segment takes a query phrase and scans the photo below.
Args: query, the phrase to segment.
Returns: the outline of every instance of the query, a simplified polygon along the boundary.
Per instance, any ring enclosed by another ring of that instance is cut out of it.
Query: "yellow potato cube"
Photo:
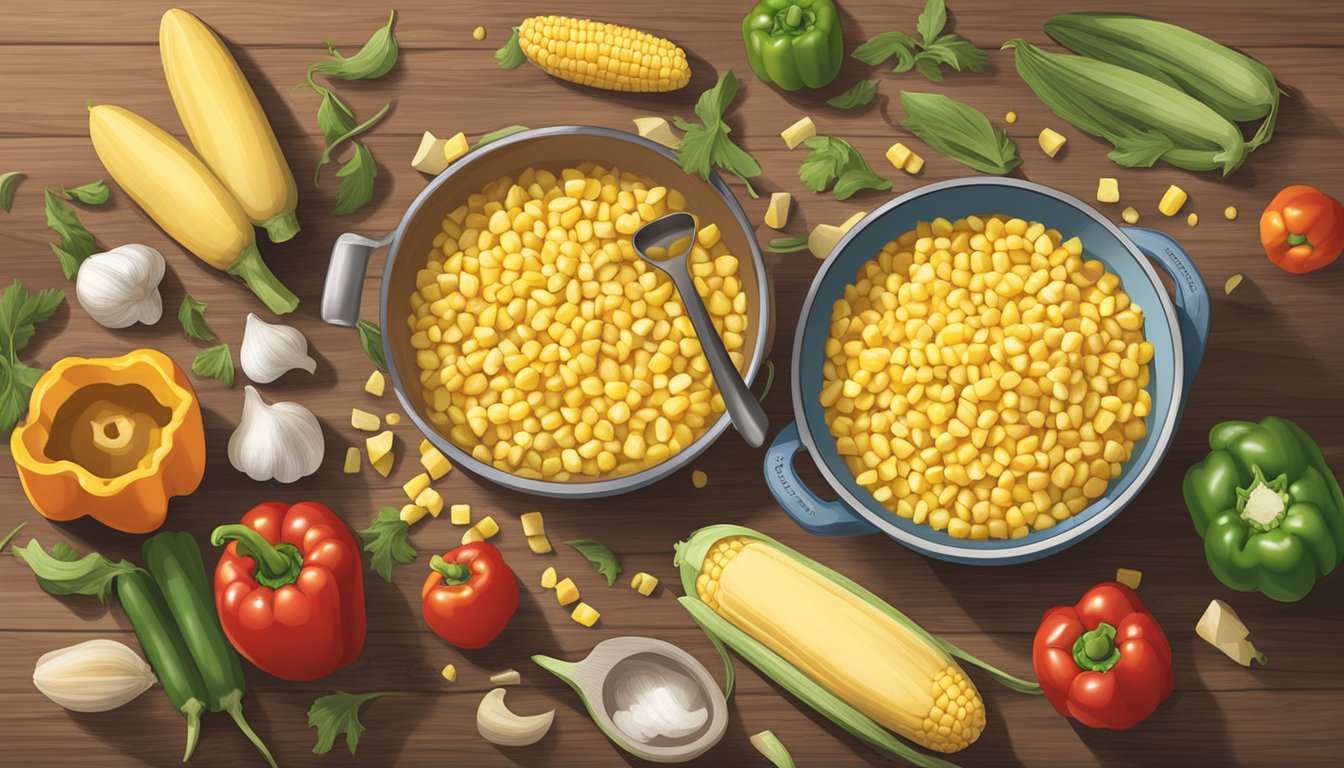
[[[570,578],[567,577],[556,583],[555,587],[557,600],[561,606],[568,605],[579,599],[580,595],[578,588]]]
[[[1119,568],[1116,572],[1115,581],[1124,585],[1132,589],[1138,590],[1142,577],[1142,572],[1137,570],[1126,568]]]
[[[347,449],[343,469],[344,473],[349,474],[355,474],[359,472],[361,464],[361,455],[357,447],[351,446]]]
[[[423,456],[427,452],[434,449],[432,443],[426,438],[423,437],[419,445],[419,454]]]
[[[449,161],[445,158],[444,151],[445,140],[436,138],[432,133],[426,131],[423,135],[419,146],[414,156],[411,164],[412,168],[423,173],[434,175],[441,173],[447,166]]]
[[[464,545],[477,542],[484,541],[485,537],[480,532],[475,525],[465,531],[461,539],[461,544]]]
[[[885,155],[894,168],[898,170],[904,170],[913,153],[907,146],[899,142],[892,145],[887,151]]]
[[[575,608],[571,614],[571,618],[578,623],[586,627],[591,627],[600,619],[600,614],[588,604],[580,602]]]
[[[1114,178],[1103,177],[1098,179],[1098,187],[1096,195],[1097,202],[1110,203],[1118,202],[1120,198],[1118,186],[1118,180]]]
[[[1166,191],[1160,201],[1158,207],[1159,211],[1167,216],[1174,216],[1184,205],[1188,199],[1188,194],[1181,188],[1173,184]]]
[[[412,503],[403,506],[400,511],[399,518],[409,526],[418,523],[429,511],[425,507]]]
[[[784,192],[772,193],[767,210],[764,216],[764,224],[776,230],[783,229],[787,224],[790,212],[792,197],[790,193]]]
[[[817,259],[826,259],[845,233],[839,227],[827,224],[818,224],[812,231],[808,238],[808,248]]]
[[[375,461],[371,461],[371,465],[382,477],[386,478],[390,476],[393,467],[394,459],[393,454],[389,453]]]
[[[403,489],[409,499],[413,500],[430,485],[430,477],[425,473],[420,473],[404,484]]]
[[[528,536],[541,535],[545,533],[543,517],[541,513],[537,511],[524,513],[520,516],[520,520],[524,535]]]
[[[803,143],[807,139],[817,135],[816,126],[810,117],[804,117],[787,128],[780,134],[790,151]]]
[[[706,473],[700,470],[694,470],[692,473],[692,483],[695,488],[700,489],[707,486],[708,478]]]
[[[640,594],[647,597],[651,595],[658,585],[659,580],[650,574],[644,572],[640,572],[635,575],[631,583],[631,587]]]
[[[557,582],[557,573],[555,567],[548,567],[543,571],[540,582],[541,586],[546,589],[555,589]]]
[[[364,386],[364,391],[376,397],[382,397],[385,391],[385,378],[381,371],[375,369],[369,376]]]
[[[457,678],[457,671],[454,665],[451,663],[442,668],[441,675],[444,679],[450,683],[455,682]]]
[[[640,117],[633,120],[638,135],[651,141],[672,149],[676,149],[680,146],[681,140],[676,134],[666,119],[661,117]]]
[[[547,554],[553,551],[551,543],[546,535],[542,534],[526,536],[529,547],[534,554]]]
[[[1125,208],[1122,212],[1121,216],[1123,221],[1130,224],[1134,224],[1138,222],[1140,217],[1138,211],[1131,206]]]
[[[415,501],[417,505],[425,507],[434,517],[438,517],[444,507],[444,502],[440,494],[432,488],[425,488],[416,496]]]
[[[469,150],[469,145],[464,133],[459,132],[444,142],[443,153],[446,163],[450,164],[466,154]]]
[[[427,450],[421,452],[420,462],[434,481],[440,479],[452,470],[452,466],[448,459],[435,448],[431,447]]]
[[[385,431],[366,439],[366,451],[371,464],[377,464],[386,457],[391,455],[394,442],[394,434],[389,431]]]
[[[904,169],[908,174],[913,175],[919,174],[923,167],[925,162],[922,156],[912,152],[905,165]]]
[[[480,519],[475,526],[484,538],[488,539],[493,537],[499,533],[500,529],[497,523],[492,516],[487,516]]]
[[[453,504],[450,508],[450,522],[455,525],[470,525],[471,508],[469,504]]]
[[[1038,143],[1043,152],[1052,158],[1055,157],[1067,141],[1066,137],[1050,128],[1043,128],[1038,137]]]
[[[351,416],[351,426],[357,430],[369,432],[377,431],[381,427],[381,422],[378,416],[354,407]]]
[[[399,424],[401,417],[398,413],[393,412],[387,414],[384,418],[385,422],[390,426],[395,426]]]

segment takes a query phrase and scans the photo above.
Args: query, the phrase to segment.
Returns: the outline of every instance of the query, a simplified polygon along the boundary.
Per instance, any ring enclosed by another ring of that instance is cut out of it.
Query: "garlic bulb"
[[[290,402],[266,404],[253,386],[246,386],[242,417],[228,444],[228,456],[232,466],[256,481],[277,480],[283,483],[292,483],[317,471],[322,462],[325,448],[322,429],[315,415],[302,405]]]
[[[270,383],[291,369],[302,369],[312,374],[316,367],[316,361],[307,354],[308,342],[299,330],[287,325],[267,323],[254,314],[249,312],[239,356],[243,371],[254,383]]]
[[[124,643],[108,639],[96,639],[46,653],[37,660],[33,675],[34,685],[48,698],[68,710],[80,712],[105,712],[129,703],[154,684],[156,679],[149,665]]]
[[[104,253],[94,254],[84,261],[78,271],[76,291],[80,304],[96,322],[107,328],[120,329],[138,322],[150,325],[157,323],[162,314],[162,301],[158,286],[165,273],[165,262],[161,254],[153,248],[138,244],[127,244]]]

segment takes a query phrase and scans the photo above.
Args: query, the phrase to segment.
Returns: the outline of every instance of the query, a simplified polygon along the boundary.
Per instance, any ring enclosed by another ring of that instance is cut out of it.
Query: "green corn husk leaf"
[[[1264,119],[1250,143],[1252,149],[1268,141],[1272,136],[1276,122],[1281,91],[1272,72],[1262,63],[1200,34],[1176,25],[1133,15],[1096,12],[1062,14],[1049,19],[1043,27],[1049,36],[1075,53],[1141,73],[1179,89],[1200,101],[1233,123]]]
[[[1118,66],[1080,56],[1048,53],[1018,38],[1005,43],[1003,48],[1014,48],[1017,72],[1042,102],[1058,116],[1082,130],[1115,145],[1110,159],[1125,167],[1148,167],[1160,160],[1180,168],[1197,171],[1220,170],[1225,177],[1241,165],[1252,148],[1242,137],[1238,128],[1214,110],[1176,88],[1144,75]]]
[[[778,737],[770,730],[765,730],[750,736],[750,743],[777,768],[795,768],[795,763],[786,747]]]

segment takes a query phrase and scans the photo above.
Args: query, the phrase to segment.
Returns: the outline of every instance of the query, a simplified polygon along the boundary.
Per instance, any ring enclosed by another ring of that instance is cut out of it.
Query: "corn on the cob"
[[[298,198],[296,183],[261,105],[230,52],[214,32],[191,13],[172,8],[162,16],[159,37],[162,62],[170,92],[189,139],[200,156],[237,201],[250,220],[265,229],[272,243],[290,240],[300,229],[295,213]]]
[[[683,88],[690,81],[690,68],[684,51],[670,41],[635,29],[596,21],[558,16],[538,16],[526,19],[515,29],[513,39],[496,55],[502,66],[511,67],[521,63],[518,52],[551,75],[571,82],[602,89],[633,92],[665,92]]]

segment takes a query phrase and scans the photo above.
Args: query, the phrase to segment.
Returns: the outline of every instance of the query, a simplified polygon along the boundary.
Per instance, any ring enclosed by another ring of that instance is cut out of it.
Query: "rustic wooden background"
[[[627,129],[636,115],[689,115],[697,94],[730,66],[746,84],[731,119],[735,134],[764,164],[760,191],[791,190],[800,202],[790,232],[881,204],[887,195],[868,193],[844,203],[806,193],[795,175],[802,154],[787,152],[776,134],[803,114],[862,149],[874,168],[890,170],[881,154],[895,140],[911,141],[895,99],[900,88],[946,92],[998,118],[1011,108],[1021,119],[1008,129],[1025,156],[1020,175],[1092,200],[1098,175],[1118,176],[1124,203],[1103,208],[1115,218],[1126,204],[1185,243],[1213,293],[1212,338],[1183,423],[1162,469],[1136,502],[1101,534],[1047,561],[994,571],[933,562],[879,536],[829,541],[804,534],[775,506],[761,479],[761,454],[728,434],[699,461],[710,486],[695,491],[687,471],[628,498],[568,502],[533,499],[481,485],[459,472],[439,484],[447,498],[502,520],[501,545],[527,588],[510,630],[487,651],[459,653],[424,629],[417,601],[428,554],[451,547],[461,533],[444,519],[420,525],[412,536],[421,560],[396,570],[394,585],[368,577],[369,640],[359,662],[318,683],[289,684],[250,669],[246,712],[284,765],[617,765],[631,760],[601,736],[569,689],[527,661],[536,651],[576,659],[602,638],[639,633],[677,642],[722,674],[711,647],[677,604],[671,544],[704,524],[729,521],[755,526],[858,579],[933,631],[1018,674],[1028,675],[1031,634],[1046,607],[1068,602],[1121,566],[1143,569],[1142,596],[1167,629],[1175,656],[1176,692],[1149,721],[1126,733],[1087,730],[1058,717],[1043,699],[1009,693],[976,674],[991,717],[982,740],[954,759],[967,765],[1337,765],[1344,704],[1344,670],[1338,662],[1344,575],[1325,580],[1307,599],[1289,606],[1225,589],[1210,575],[1179,495],[1183,472],[1204,453],[1207,428],[1224,419],[1283,415],[1310,429],[1335,467],[1344,471],[1343,265],[1305,277],[1291,277],[1268,264],[1256,241],[1257,214],[1280,186],[1307,182],[1343,194],[1340,126],[1344,121],[1344,16],[1315,4],[1229,0],[1180,3],[953,0],[955,30],[991,52],[989,70],[932,84],[915,74],[874,73],[852,60],[827,93],[786,95],[752,78],[737,29],[750,2],[629,3],[595,0],[472,3],[405,0],[398,4],[402,59],[387,79],[338,87],[362,117],[394,99],[393,113],[367,140],[380,164],[375,202],[351,217],[333,218],[334,178],[314,190],[309,178],[320,149],[312,92],[290,92],[329,38],[349,53],[386,19],[386,8],[352,0],[205,0],[186,5],[225,37],[260,95],[300,182],[302,233],[288,244],[262,246],[268,263],[303,299],[292,321],[306,333],[320,363],[315,377],[293,374],[261,388],[267,396],[304,402],[324,421],[328,459],[321,472],[291,487],[251,483],[228,466],[224,447],[241,410],[242,390],[198,380],[211,460],[200,492],[173,503],[168,525],[198,536],[265,500],[321,499],[360,527],[380,504],[400,504],[400,484],[417,469],[402,457],[391,480],[341,474],[350,406],[392,410],[360,391],[369,367],[351,332],[324,325],[316,315],[329,246],[340,232],[385,233],[426,180],[408,166],[422,132],[479,134],[509,124],[585,123]],[[1000,42],[1019,35],[1043,43],[1040,24],[1054,12],[1118,7],[1152,13],[1238,47],[1272,67],[1287,91],[1277,137],[1228,180],[1173,169],[1123,170],[1106,161],[1104,146],[1053,117],[1019,80]],[[27,171],[11,214],[0,214],[3,279],[72,291],[47,246],[40,190],[106,177],[88,143],[85,100],[123,104],[182,136],[161,72],[156,44],[161,2],[0,3],[0,171]],[[6,765],[177,765],[184,723],[159,690],[107,715],[69,714],[40,696],[28,678],[40,653],[97,636],[135,642],[121,609],[46,595],[7,550],[0,559],[0,726]],[[237,352],[246,313],[261,307],[242,286],[192,260],[115,189],[111,204],[79,213],[105,247],[138,241],[159,248],[169,260],[161,324],[114,332],[96,326],[73,300],[42,328],[23,357],[45,367],[65,355],[97,355],[153,345],[187,366],[199,346],[184,338],[173,315],[185,291],[210,304],[209,323]],[[567,86],[531,67],[499,72],[490,55],[523,16],[559,11],[639,26],[684,45],[696,70],[690,88],[666,95],[621,95]],[[700,765],[762,764],[747,736],[766,727],[781,735],[800,766],[861,766],[885,761],[740,663],[728,734]],[[507,666],[524,674],[508,701],[522,713],[557,708],[556,726],[543,742],[526,749],[494,748],[476,735],[473,714],[489,673]],[[85,520],[59,525],[42,520],[24,501],[10,461],[0,466],[0,532],[29,520],[17,542],[69,540],[79,548],[138,558],[140,539]],[[515,516],[543,509],[553,539],[598,538],[618,552],[628,573],[649,570],[666,584],[651,601],[622,586],[609,589],[571,550],[540,558],[527,552]],[[358,754],[314,755],[305,713],[316,696],[334,690],[412,692],[368,705]],[[1271,664],[1246,671],[1194,637],[1193,623],[1214,596],[1236,607]],[[772,360],[786,374],[795,318],[818,263],[805,253],[765,257],[776,288],[778,326]],[[849,46],[891,27],[913,31],[921,3],[851,0],[842,7]],[[257,765],[257,757],[225,717],[209,716],[193,766]],[[577,626],[535,582],[552,562],[574,579],[604,618],[593,630]],[[881,81],[878,101],[857,115],[828,108],[823,101],[866,75]],[[967,172],[914,141],[929,163],[919,179],[894,172],[895,193]],[[1158,215],[1156,201],[1172,181],[1189,190],[1198,228]],[[793,419],[785,374],[765,401],[774,428]],[[1035,135],[1046,125],[1070,137],[1063,155],[1050,160],[1036,148]],[[447,687],[437,673],[449,661],[458,665],[460,681]],[[1221,287],[1238,271],[1247,279],[1231,297]],[[404,449],[418,439],[406,424],[396,430]],[[757,222],[765,203],[739,195]],[[365,316],[374,315],[375,281],[368,282]],[[1229,203],[1243,212],[1235,222],[1221,216]],[[487,41],[470,39],[478,23],[489,28]]]

